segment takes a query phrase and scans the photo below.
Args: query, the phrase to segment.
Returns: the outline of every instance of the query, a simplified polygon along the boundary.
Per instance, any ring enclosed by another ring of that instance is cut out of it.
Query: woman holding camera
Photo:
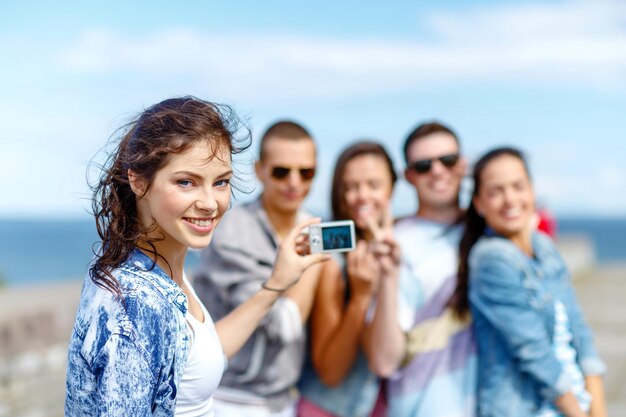
[[[585,322],[575,296],[567,269],[552,240],[535,229],[533,220],[535,215],[535,195],[523,154],[515,148],[498,148],[487,153],[475,164],[473,197],[466,215],[465,230],[460,245],[460,263],[458,284],[454,307],[461,316],[471,310],[478,348],[478,415],[482,417],[543,417],[556,416],[579,417],[606,417],[601,376],[605,367],[593,347],[591,330]]]
[[[324,265],[318,282],[310,325],[310,362],[303,373],[300,384],[302,398],[299,407],[299,415],[309,417],[354,417],[383,416],[385,412],[378,378],[369,370],[365,356],[362,351],[361,341],[366,330],[366,315],[376,291],[380,275],[397,273],[399,261],[399,250],[391,234],[392,220],[389,208],[396,176],[390,157],[381,145],[371,142],[359,142],[348,147],[340,155],[335,167],[332,188],[332,208],[334,220],[352,219],[355,223],[358,242],[355,250],[342,257],[335,257]]]
[[[191,97],[183,97],[163,101],[147,109],[133,122],[129,124],[114,152],[105,164],[101,178],[94,190],[93,209],[102,244],[90,266],[84,285],[69,348],[65,416],[212,416],[212,393],[218,385],[228,357],[239,350],[275,301],[310,266],[325,259],[325,255],[298,256],[299,231],[316,220],[303,222],[290,232],[279,251],[273,273],[262,290],[237,309],[214,325],[204,306],[198,299],[183,271],[187,248],[203,248],[210,243],[212,234],[229,206],[231,197],[232,155],[246,148],[248,143],[239,144],[234,137],[239,124],[231,109]]]

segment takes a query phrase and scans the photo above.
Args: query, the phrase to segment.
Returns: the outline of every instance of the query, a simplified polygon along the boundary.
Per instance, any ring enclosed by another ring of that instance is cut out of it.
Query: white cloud
[[[610,34],[622,32],[621,26],[626,18],[626,9],[623,3],[618,1],[574,1],[563,2],[521,3],[516,5],[466,10],[460,13],[436,13],[428,17],[427,21],[434,31],[446,40],[453,42],[483,42],[502,43],[521,42],[538,39],[543,41],[556,38],[578,37],[582,34]]]
[[[590,213],[609,216],[624,216],[626,205],[626,196],[622,191],[624,187],[619,188],[604,180],[602,176],[595,173],[586,173],[570,173],[566,175],[542,175],[537,182],[537,191],[540,201],[544,202],[551,210],[562,214],[575,215],[582,215]]]
[[[93,30],[58,55],[58,64],[67,70],[101,76],[127,72],[158,78],[175,77],[217,93],[257,101],[263,97],[336,97],[420,88],[433,83],[459,83],[469,81],[543,83],[601,88],[626,86],[626,5],[621,2],[609,1],[575,2],[535,5],[512,5],[486,9],[474,9],[426,15],[416,23],[430,29],[429,37],[419,40],[338,39],[258,34],[224,36],[180,28],[133,38],[104,29]]]
[[[623,216],[626,211],[626,195],[623,191],[626,187],[626,168],[621,161],[623,153],[616,149],[616,153],[606,153],[606,148],[601,150],[592,142],[579,144],[558,140],[554,140],[534,147],[530,160],[533,175],[539,200],[547,204],[550,209],[559,213],[574,215],[588,213],[594,213],[600,215],[619,215]]]

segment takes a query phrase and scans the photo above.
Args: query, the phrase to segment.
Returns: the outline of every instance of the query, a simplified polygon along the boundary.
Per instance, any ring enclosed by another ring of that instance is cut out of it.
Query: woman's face
[[[381,156],[365,154],[354,158],[347,163],[345,169],[342,180],[345,188],[345,205],[350,218],[354,220],[357,228],[366,229],[367,225],[366,219],[372,218],[380,223],[385,210],[389,203],[392,193],[392,181],[386,161]]]
[[[488,226],[492,228],[497,233],[512,240],[525,235],[531,230],[531,221],[535,212],[535,199],[534,192],[523,163],[519,158],[509,155],[501,155],[488,163],[483,170],[480,177],[481,183],[478,195],[474,197],[473,202],[479,214],[483,216]]]
[[[230,152],[225,145],[221,147],[217,155],[209,160],[213,154],[208,143],[198,143],[182,153],[172,155],[168,163],[157,172],[148,191],[141,197],[146,186],[145,181],[133,179],[130,172],[132,190],[140,197],[137,204],[140,218],[146,227],[156,221],[157,229],[150,237],[164,237],[164,240],[154,243],[160,253],[164,254],[171,250],[185,250],[189,247],[194,248],[204,248],[209,244],[214,230],[229,206],[231,193],[230,181],[232,176]]]

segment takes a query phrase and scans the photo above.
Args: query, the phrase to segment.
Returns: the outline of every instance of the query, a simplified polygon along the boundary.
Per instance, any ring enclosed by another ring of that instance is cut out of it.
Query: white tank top
[[[193,296],[200,303],[204,317],[204,323],[198,320],[189,312],[185,315],[193,335],[190,351],[179,386],[176,407],[176,417],[213,417],[213,394],[220,381],[226,365],[226,359],[219,339],[210,315],[197,297],[192,287],[187,283]]]

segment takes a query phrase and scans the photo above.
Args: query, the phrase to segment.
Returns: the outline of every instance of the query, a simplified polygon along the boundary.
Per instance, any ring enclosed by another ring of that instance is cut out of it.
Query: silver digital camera
[[[325,222],[312,225],[309,228],[309,240],[311,253],[320,253],[345,252],[354,250],[356,246],[355,231],[355,226],[352,220]]]

